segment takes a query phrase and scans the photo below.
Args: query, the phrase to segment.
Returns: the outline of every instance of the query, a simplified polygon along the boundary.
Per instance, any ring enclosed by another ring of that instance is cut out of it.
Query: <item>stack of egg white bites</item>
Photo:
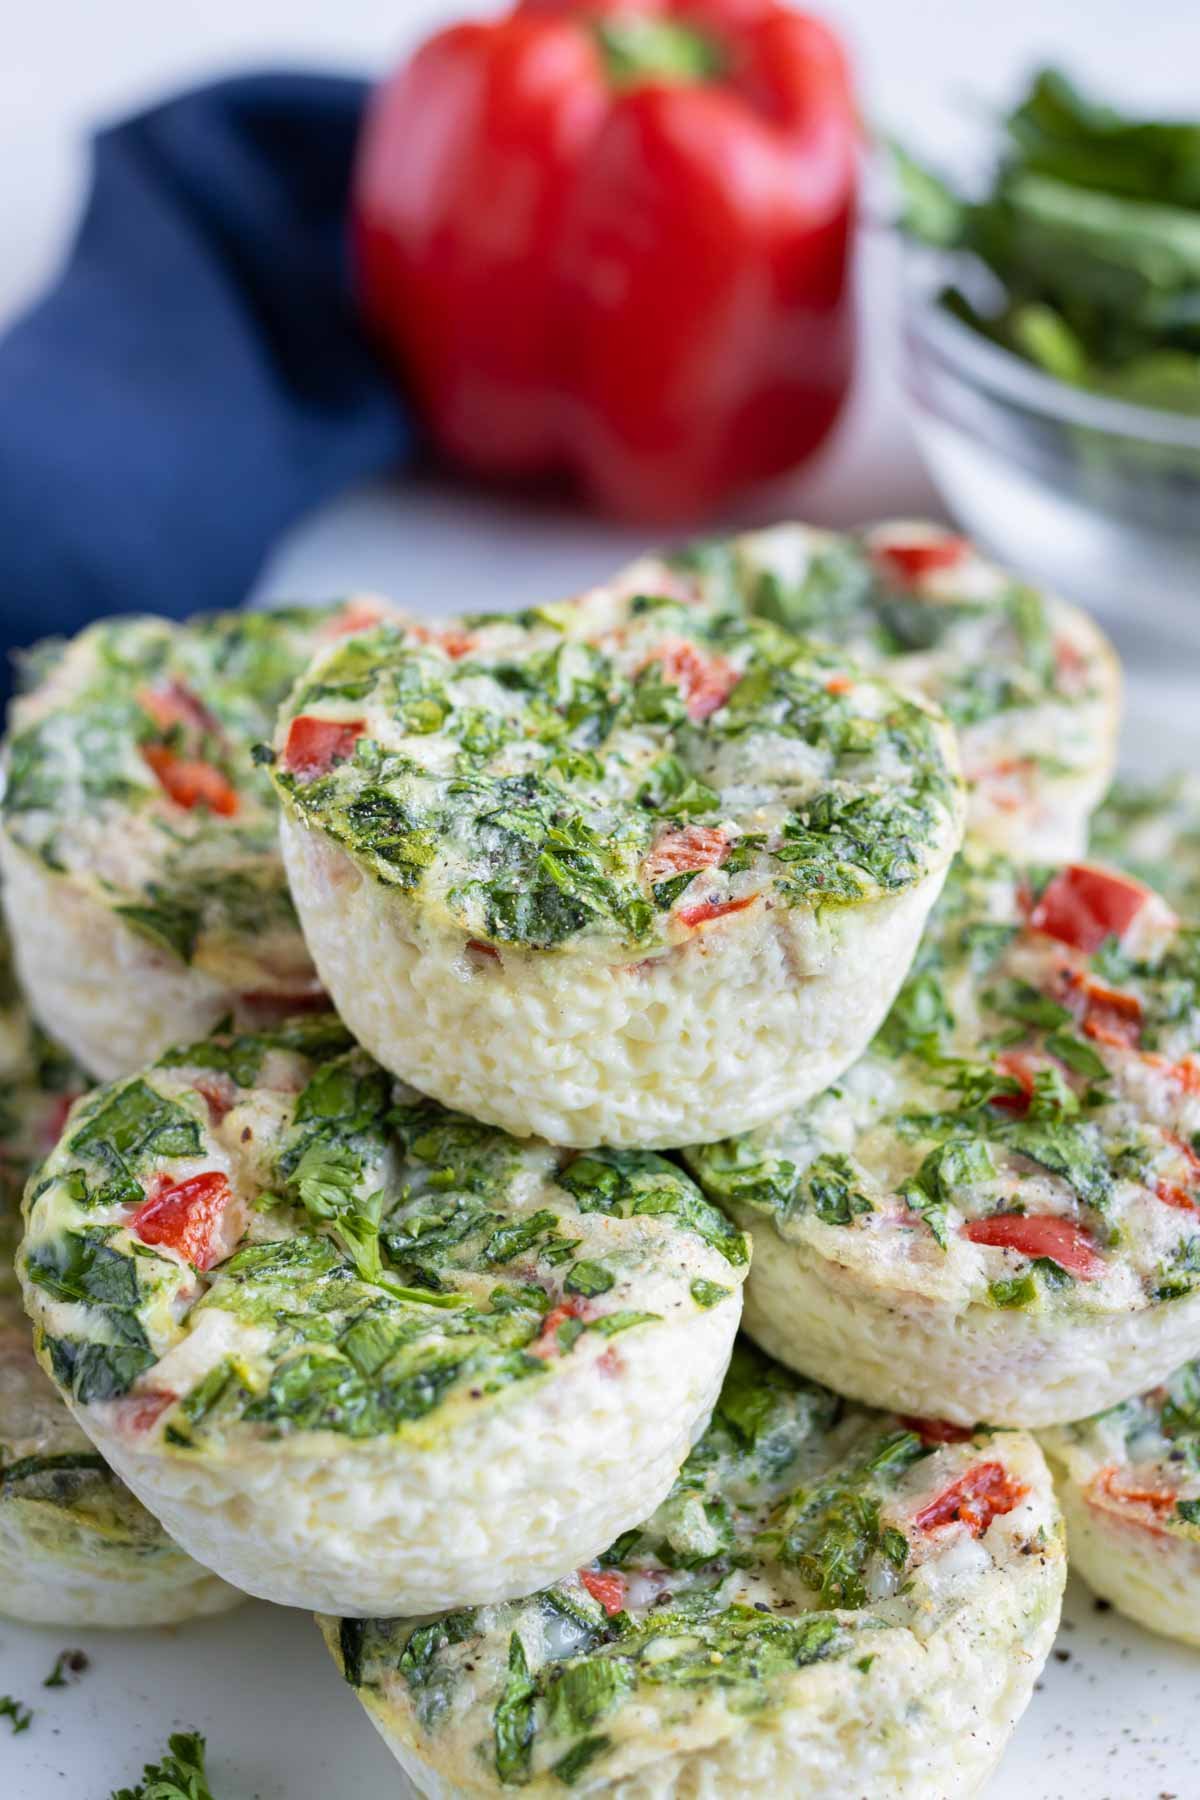
[[[4,1168],[14,1189],[30,1167],[16,1268],[32,1331],[0,1287],[0,1595],[17,1618],[134,1625],[220,1609],[246,1593],[316,1610],[332,1655],[419,1790],[437,1795],[540,1791],[652,1796],[972,1794],[995,1764],[1050,1649],[1070,1553],[1098,1590],[1153,1627],[1192,1640],[1190,1564],[1200,1545],[1200,942],[1151,888],[1080,856],[1111,771],[1120,678],[1097,628],[933,527],[900,524],[841,538],[790,525],[639,564],[565,604],[426,625],[372,602],[193,621],[107,621],[42,654],[9,723],[0,857],[17,977],[4,988]],[[1198,837],[1183,789],[1114,801],[1101,841],[1168,865],[1188,899],[1196,881],[1174,848]]]

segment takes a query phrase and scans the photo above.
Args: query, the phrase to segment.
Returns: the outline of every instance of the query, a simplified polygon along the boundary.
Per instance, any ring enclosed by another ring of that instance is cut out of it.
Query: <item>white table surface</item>
[[[34,1706],[33,1728],[14,1738],[0,1719],[0,1800],[103,1800],[183,1725],[207,1731],[217,1800],[391,1800],[404,1792],[395,1766],[335,1676],[308,1616],[254,1604],[225,1619],[175,1630],[128,1634],[29,1629],[0,1621],[0,1689]],[[248,64],[303,63],[378,69],[399,46],[460,7],[429,0],[169,0],[42,0],[6,13],[0,87],[0,329],[50,274],[83,186],[85,124],[135,105],[164,87]],[[952,153],[968,142],[977,111],[1005,94],[1031,63],[1048,56],[1154,103],[1194,105],[1200,22],[1194,0],[1156,0],[1136,11],[1123,0],[861,0],[829,9],[855,43],[870,115],[930,150]],[[547,597],[579,586],[637,547],[630,535],[561,511],[520,511],[485,496],[424,483],[351,495],[302,525],[276,551],[256,591],[305,598],[370,585],[433,613]],[[1098,1612],[1085,1590],[1072,1588],[1058,1648],[989,1794],[991,1800],[1189,1800],[1200,1794],[1200,1657]],[[907,431],[890,353],[890,248],[877,236],[865,247],[863,288],[869,350],[857,394],[835,443],[811,475],[757,504],[757,516],[791,510],[828,523],[939,508]],[[1130,673],[1126,763],[1151,769],[1200,756],[1194,658],[1155,668],[1142,658],[1135,625],[1117,626]],[[80,1644],[93,1662],[78,1686],[47,1692],[40,1685],[60,1648]]]

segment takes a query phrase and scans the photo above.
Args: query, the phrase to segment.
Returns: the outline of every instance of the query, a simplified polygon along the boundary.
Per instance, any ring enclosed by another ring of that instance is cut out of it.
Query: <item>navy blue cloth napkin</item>
[[[46,633],[72,631],[102,612],[148,610],[177,615],[241,603],[276,535],[314,504],[405,459],[411,443],[406,416],[355,323],[346,260],[345,210],[354,145],[366,89],[358,80],[271,73],[232,79],[180,95],[97,135],[90,195],[60,278],[0,343],[0,647],[9,648]]]

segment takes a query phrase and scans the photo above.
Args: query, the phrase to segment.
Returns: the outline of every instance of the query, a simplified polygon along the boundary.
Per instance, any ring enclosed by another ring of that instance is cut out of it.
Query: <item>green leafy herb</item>
[[[1031,1273],[1014,1278],[998,1280],[991,1283],[988,1292],[991,1303],[999,1309],[1019,1309],[1036,1302],[1038,1290],[1036,1281]]]
[[[949,1242],[946,1216],[948,1205],[962,1202],[962,1190],[991,1180],[996,1174],[996,1167],[987,1143],[983,1139],[963,1137],[950,1140],[931,1151],[902,1191],[907,1205],[924,1219],[943,1249]]]
[[[720,1285],[702,1278],[695,1278],[690,1285],[691,1295],[698,1305],[707,1310],[729,1296],[731,1290]]]
[[[599,1150],[578,1156],[556,1176],[558,1184],[574,1197],[581,1211],[606,1211],[621,1216],[671,1216],[684,1224],[734,1266],[740,1266],[749,1259],[747,1238],[713,1205],[703,1197],[696,1185],[678,1168],[656,1153],[640,1151]]]
[[[570,1787],[588,1767],[611,1747],[611,1740],[601,1734],[580,1738],[568,1752],[554,1764],[551,1771],[557,1779]]]
[[[56,1380],[82,1404],[119,1397],[128,1392],[137,1378],[158,1360],[150,1349],[129,1343],[104,1344],[47,1335],[44,1342]]]
[[[141,1202],[145,1191],[138,1177],[156,1158],[196,1156],[201,1152],[200,1120],[177,1103],[155,1092],[144,1080],[138,1078],[103,1092],[100,1099],[77,1115],[76,1127],[67,1144],[71,1152],[104,1171],[106,1177],[90,1196],[98,1206]]]
[[[862,1606],[866,1600],[865,1572],[869,1559],[877,1553],[894,1568],[902,1570],[908,1558],[908,1543],[902,1533],[882,1522],[880,1498],[863,1480],[872,1474],[894,1478],[926,1453],[917,1434],[901,1431],[881,1439],[854,1467],[809,1491],[799,1490],[785,1502],[779,1521],[772,1524],[766,1537],[784,1566],[795,1568],[827,1606]]]
[[[59,1653],[49,1676],[45,1678],[42,1685],[47,1688],[58,1688],[67,1686],[70,1680],[76,1680],[90,1667],[90,1659],[84,1651],[77,1649],[68,1649]]]
[[[836,1154],[825,1154],[815,1159],[806,1172],[808,1196],[814,1212],[825,1223],[833,1225],[849,1225],[857,1216],[874,1211],[872,1202],[861,1190],[861,1179],[848,1157]]]
[[[168,1738],[168,1750],[158,1763],[144,1766],[142,1781],[134,1788],[121,1788],[110,1795],[110,1800],[215,1800],[206,1774],[206,1741],[200,1733],[193,1731],[173,1734]]]
[[[1051,1118],[1040,1120],[1031,1117],[1023,1120],[1014,1120],[997,1128],[997,1136],[1010,1147],[1066,1180],[1085,1204],[1102,1211],[1107,1205],[1112,1187],[1112,1177],[1108,1161],[1098,1137],[1092,1128],[1072,1121],[1056,1122]]]
[[[912,1053],[931,1061],[938,1059],[943,1038],[954,1023],[936,975],[931,969],[909,975],[875,1040],[876,1045],[894,1055]]]
[[[1102,1059],[1089,1043],[1075,1032],[1059,1029],[1052,1032],[1045,1040],[1045,1049],[1075,1072],[1093,1080],[1105,1080],[1108,1075],[1108,1070]]]
[[[615,1277],[604,1265],[593,1261],[580,1261],[573,1264],[565,1277],[564,1286],[567,1291],[585,1296],[597,1296],[610,1290],[614,1284]]]
[[[565,1735],[577,1735],[584,1732],[620,1703],[634,1685],[634,1671],[630,1664],[609,1657],[581,1657],[565,1665],[547,1690],[547,1716],[551,1729]]]
[[[32,1710],[9,1695],[0,1696],[0,1718],[8,1718],[13,1736],[28,1730],[34,1716]]]
[[[536,1685],[531,1678],[524,1646],[518,1634],[514,1631],[510,1638],[505,1686],[493,1713],[494,1758],[497,1775],[502,1783],[519,1782],[527,1778],[536,1728],[535,1715]]]

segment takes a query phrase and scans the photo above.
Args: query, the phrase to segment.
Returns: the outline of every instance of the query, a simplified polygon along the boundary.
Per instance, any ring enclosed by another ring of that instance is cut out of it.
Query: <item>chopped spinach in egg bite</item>
[[[1022,869],[1002,859],[963,858],[953,872],[909,978],[867,1054],[821,1097],[748,1134],[686,1153],[704,1191],[756,1237],[745,1328],[774,1355],[868,1402],[950,1419],[1041,1426],[1079,1418],[1155,1383],[1200,1348],[1200,935],[1138,881],[1095,865]]]
[[[934,709],[830,649],[803,644],[774,625],[648,593],[631,596],[604,589],[527,614],[470,616],[444,629],[385,627],[320,653],[282,710],[271,764],[282,805],[284,853],[299,914],[323,980],[356,1036],[386,1067],[447,1104],[512,1131],[575,1145],[669,1148],[743,1128],[826,1085],[864,1046],[895,992],[961,835],[962,796],[951,729]]]
[[[738,1346],[711,1421],[662,1506],[596,1558],[528,1598],[420,1619],[320,1619],[329,1648],[376,1726],[419,1791],[446,1797],[599,1791],[618,1800],[682,1800],[695,1794],[840,1800],[847,1794],[888,1795],[890,1800],[973,1795],[994,1764],[1030,1696],[1056,1630],[1066,1569],[1062,1531],[1049,1474],[1034,1440],[1022,1432],[968,1431],[866,1411]]]
[[[1089,818],[1112,772],[1119,718],[1120,670],[1113,650],[1095,623],[1082,611],[1030,585],[985,558],[969,541],[937,525],[899,520],[848,535],[791,522],[693,546],[670,558],[641,558],[616,579],[628,590],[667,585],[682,597],[775,620],[795,632],[837,643],[873,672],[924,694],[944,711],[958,734],[968,791],[967,838],[1020,859],[1060,860],[1084,853]]]
[[[1179,1366],[1154,1387],[1090,1418],[1042,1432],[1039,1436],[1055,1477],[1070,1540],[1071,1566],[1096,1593],[1147,1628],[1191,1644],[1200,1644],[1200,1358]]]
[[[383,604],[358,598],[335,606],[217,614],[178,624],[152,616],[96,622],[67,643],[45,645],[30,660],[31,687],[13,706],[4,748],[0,832],[5,908],[22,982],[37,1018],[95,1078],[126,1074],[174,1043],[209,1030],[228,1013],[263,1022],[320,998],[318,982],[296,918],[279,855],[277,814],[270,782],[252,760],[252,746],[271,731],[277,707],[317,646],[379,619]]]
[[[30,1325],[21,1306],[13,1259],[20,1232],[19,1202],[26,1176],[56,1140],[70,1104],[88,1085],[79,1070],[32,1024],[13,978],[7,942],[0,939],[0,1613],[29,1623],[65,1626],[133,1627],[177,1623],[234,1606],[243,1597],[180,1550],[97,1453],[37,1364]]]
[[[682,1170],[649,1152],[605,1151],[582,1155],[516,1139],[449,1111],[394,1081],[331,1016],[294,1020],[263,1034],[218,1033],[82,1100],[27,1194],[19,1269],[41,1359],[91,1439],[180,1543],[231,1581],[269,1600],[348,1612],[416,1611],[507,1598],[592,1555],[658,1504],[710,1413],[737,1326],[750,1245]]]

